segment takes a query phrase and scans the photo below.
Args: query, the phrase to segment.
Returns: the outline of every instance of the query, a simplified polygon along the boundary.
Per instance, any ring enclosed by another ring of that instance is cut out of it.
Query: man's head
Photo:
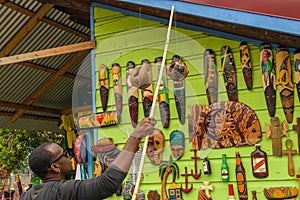
[[[64,149],[57,144],[49,142],[48,142],[41,145],[35,149],[34,150],[29,156],[29,166],[32,171],[43,180],[44,179],[57,179],[57,177],[65,177],[63,176],[72,170],[72,168],[71,161],[67,152],[63,150]]]

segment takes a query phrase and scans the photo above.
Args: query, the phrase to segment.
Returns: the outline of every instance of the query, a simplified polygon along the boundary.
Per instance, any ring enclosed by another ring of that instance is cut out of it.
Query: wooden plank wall
[[[248,43],[253,67],[253,89],[248,91],[243,79],[239,57],[239,42],[203,33],[176,27],[176,19],[171,34],[169,49],[167,56],[167,64],[176,53],[181,56],[189,67],[189,75],[185,80],[186,88],[187,116],[189,112],[189,105],[202,104],[208,105],[203,76],[203,53],[205,49],[212,49],[215,53],[219,74],[219,102],[227,100],[221,69],[220,49],[224,44],[232,48],[237,71],[239,101],[247,105],[254,110],[259,119],[262,131],[261,149],[268,153],[269,176],[263,179],[253,178],[251,167],[250,153],[255,150],[254,146],[228,148],[224,149],[210,149],[199,151],[197,155],[201,157],[198,163],[198,168],[202,169],[203,156],[207,155],[211,163],[212,175],[203,175],[197,180],[189,176],[189,184],[193,184],[194,189],[189,194],[183,194],[183,199],[197,199],[198,191],[203,181],[209,181],[214,187],[214,191],[210,193],[215,200],[227,199],[228,183],[234,184],[235,195],[238,200],[235,173],[235,152],[239,150],[246,172],[249,198],[250,200],[252,190],[257,190],[257,199],[265,199],[262,188],[281,186],[298,186],[298,181],[288,175],[288,159],[287,155],[280,157],[272,157],[272,140],[265,137],[265,123],[270,124],[270,118],[266,109],[262,84],[261,72],[259,64],[259,46]],[[131,60],[138,65],[142,59],[149,59],[152,65],[155,58],[163,55],[163,51],[167,32],[166,25],[150,20],[146,20],[99,8],[95,8],[94,26],[97,45],[95,52],[96,80],[99,65],[103,63],[109,66],[110,87],[109,92],[108,110],[116,110],[112,85],[111,64],[116,62],[121,65],[123,92],[123,111],[121,117],[121,125],[103,128],[98,130],[98,138],[109,137],[121,148],[127,138],[127,134],[133,131],[130,120],[128,109],[126,79],[126,63]],[[156,106],[154,117],[158,120],[157,127],[164,133],[166,144],[162,160],[168,161],[171,154],[169,142],[169,134],[174,130],[180,130],[184,132],[186,139],[186,149],[183,157],[176,162],[180,169],[180,174],[185,173],[183,168],[187,167],[189,172],[194,169],[193,152],[190,151],[191,145],[188,140],[188,119],[184,125],[179,124],[173,94],[173,85],[172,80],[168,79],[171,114],[170,128],[163,129],[161,125],[158,106]],[[151,190],[157,190],[161,195],[161,183],[159,175],[159,166],[152,165],[147,157],[144,167],[144,176],[140,188],[146,194]],[[293,123],[289,124],[289,136],[283,138],[283,149],[286,149],[284,142],[288,137],[294,141],[293,149],[297,149],[297,134],[292,129],[292,125],[296,124],[296,119],[299,115],[300,105],[295,92],[295,110]],[[229,168],[230,182],[222,182],[221,173],[222,153],[226,153]],[[280,118],[280,122],[285,120],[278,91],[277,93],[276,116]],[[96,83],[96,102],[97,112],[102,112],[98,83]],[[300,165],[299,154],[293,156],[296,174]],[[139,122],[143,117],[141,98],[141,93],[139,93]],[[184,185],[184,177],[180,176],[176,183]],[[124,198],[115,196],[108,199],[122,199]]]

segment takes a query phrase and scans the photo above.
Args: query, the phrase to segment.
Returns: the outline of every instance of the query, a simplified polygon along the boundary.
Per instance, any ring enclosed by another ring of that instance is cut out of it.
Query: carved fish
[[[191,113],[188,116],[189,139],[192,143],[193,149],[222,148],[245,145],[253,145],[262,139],[261,130],[258,118],[252,109],[246,105],[242,103],[238,102],[229,101],[227,102],[222,102],[214,103],[210,105],[198,105],[190,106]]]

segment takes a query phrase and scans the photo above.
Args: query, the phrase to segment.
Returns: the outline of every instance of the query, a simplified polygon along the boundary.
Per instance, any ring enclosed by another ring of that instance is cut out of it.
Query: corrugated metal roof
[[[54,74],[47,71],[28,67],[20,63],[0,66],[0,101],[4,101],[21,104],[25,104]],[[78,43],[86,41],[86,40],[74,34],[48,24],[43,21],[39,21],[35,27],[23,38],[7,56],[31,52]],[[35,101],[34,106],[64,110],[72,108],[72,95],[75,78],[78,69],[83,65],[88,65],[83,68],[90,68],[90,62],[84,62],[84,56],[66,72],[74,76],[74,78],[63,76],[58,79],[40,98]],[[49,118],[55,119],[52,121],[31,119],[25,118],[19,118],[16,122],[12,123],[10,118],[18,109],[7,107],[0,107],[0,128],[38,130],[43,130],[60,131],[57,125],[60,115],[31,111],[25,111],[24,116],[32,117]],[[10,8],[4,5],[0,4],[0,52],[10,42],[21,29],[31,18],[31,17]],[[69,15],[55,8],[51,8],[51,10],[44,16],[48,19],[89,36],[90,31],[89,27],[84,26],[71,21]],[[55,56],[29,61],[32,63],[44,68],[58,71],[70,60],[74,53]],[[44,4],[34,0],[12,0],[8,2],[26,9],[31,12],[36,13]],[[88,51],[85,55],[89,56]]]

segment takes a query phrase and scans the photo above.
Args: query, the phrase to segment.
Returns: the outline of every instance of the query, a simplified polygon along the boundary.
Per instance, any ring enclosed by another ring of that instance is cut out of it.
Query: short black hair
[[[42,178],[47,174],[49,166],[50,166],[53,155],[52,154],[48,149],[48,147],[53,143],[49,142],[46,142],[36,148],[30,153],[29,158],[29,166],[33,173],[34,173],[40,178]]]

